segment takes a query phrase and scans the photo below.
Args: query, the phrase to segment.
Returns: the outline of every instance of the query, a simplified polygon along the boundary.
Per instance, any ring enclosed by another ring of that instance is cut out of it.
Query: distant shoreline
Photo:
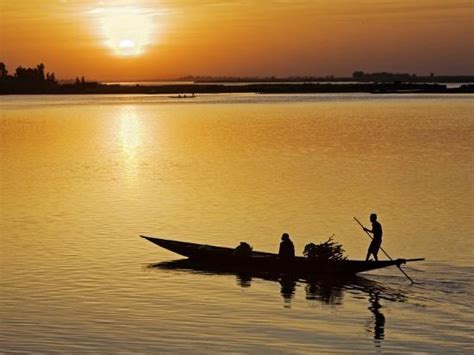
[[[144,94],[181,95],[210,94],[233,93],[280,94],[342,93],[369,93],[380,94],[389,93],[393,94],[404,93],[439,93],[443,94],[456,93],[474,93],[474,76],[467,75],[447,76],[430,74],[430,76],[419,76],[415,74],[382,72],[376,73],[365,73],[361,71],[355,71],[351,78],[344,77],[338,78],[333,76],[319,77],[289,77],[285,78],[273,77],[218,77],[192,76],[181,78],[176,82],[146,84],[138,82],[126,84],[120,83],[102,83],[94,81],[87,81],[84,76],[69,82],[59,82],[53,73],[46,72],[43,62],[32,68],[17,67],[13,75],[9,75],[5,64],[0,61],[0,95],[37,95],[110,94]],[[459,87],[448,86],[448,83],[460,83]]]
[[[179,84],[150,86],[137,84],[132,86],[115,84],[110,85],[93,82],[85,82],[78,84],[64,84],[49,88],[37,88],[33,87],[23,88],[19,87],[13,88],[4,87],[0,89],[0,95],[66,95],[89,94],[162,94],[176,95],[181,94],[210,94],[233,93],[280,94],[301,94],[324,93],[362,93],[385,94],[409,94],[426,93],[439,94],[474,93],[474,84],[464,84],[458,87],[450,88],[443,84],[413,83],[398,82],[390,83],[275,83],[251,83],[239,85],[225,84]]]

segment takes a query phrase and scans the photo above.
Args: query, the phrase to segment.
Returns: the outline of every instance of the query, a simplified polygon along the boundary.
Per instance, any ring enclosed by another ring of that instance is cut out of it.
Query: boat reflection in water
[[[237,284],[244,288],[250,287],[254,278],[277,282],[281,285],[280,293],[284,301],[284,308],[291,308],[291,302],[295,295],[298,284],[302,284],[306,293],[306,300],[318,302],[329,305],[343,305],[344,293],[357,294],[365,294],[369,302],[368,309],[372,314],[372,318],[370,322],[366,327],[367,332],[373,333],[374,343],[375,347],[380,347],[382,342],[385,337],[385,317],[381,310],[383,307],[380,302],[381,299],[391,302],[405,302],[408,298],[402,291],[391,289],[375,281],[371,280],[355,275],[343,278],[304,278],[291,274],[251,273],[246,272],[244,273],[229,269],[229,270],[211,266],[200,264],[187,259],[158,263],[148,265],[148,268],[154,268],[187,271],[195,273],[212,274],[222,274],[235,275]]]
[[[279,282],[281,286],[281,290],[280,292],[285,302],[285,307],[290,308],[291,304],[291,301],[294,296],[296,291],[297,280],[293,275],[287,274],[289,275],[281,275],[277,282]]]

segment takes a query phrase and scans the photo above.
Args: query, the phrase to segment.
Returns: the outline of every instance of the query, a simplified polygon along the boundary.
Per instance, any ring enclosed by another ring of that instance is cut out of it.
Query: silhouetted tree
[[[364,77],[365,73],[362,71],[354,71],[352,75],[353,79],[359,81],[357,80],[362,80]]]
[[[46,76],[46,81],[53,83],[56,83],[55,74],[53,73],[47,73]]]
[[[58,86],[54,73],[45,73],[45,65],[41,63],[32,68],[25,68],[21,66],[17,67],[13,75],[8,75],[8,72],[4,63],[0,63],[0,79],[1,83],[0,92],[15,93],[27,93],[48,92]]]
[[[43,63],[39,63],[41,64],[38,64],[36,68],[37,68],[36,74],[39,80],[44,81],[45,79],[44,71],[45,65]]]
[[[4,80],[5,79],[8,77],[8,72],[6,68],[6,66],[2,61],[0,64],[0,79]]]

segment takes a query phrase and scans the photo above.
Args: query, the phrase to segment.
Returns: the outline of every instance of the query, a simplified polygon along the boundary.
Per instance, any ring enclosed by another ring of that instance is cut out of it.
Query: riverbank
[[[243,85],[219,84],[179,84],[150,86],[140,85],[101,84],[94,82],[87,82],[76,84],[66,84],[49,87],[24,87],[20,86],[10,87],[6,85],[0,88],[0,94],[4,95],[41,94],[157,94],[205,94],[238,93],[286,94],[317,93],[372,93],[377,94],[392,93],[438,93],[442,94],[457,93],[474,93],[474,84],[466,84],[453,88],[443,84],[413,83],[340,83],[336,84],[330,83],[280,83],[276,84],[266,83],[251,83]]]

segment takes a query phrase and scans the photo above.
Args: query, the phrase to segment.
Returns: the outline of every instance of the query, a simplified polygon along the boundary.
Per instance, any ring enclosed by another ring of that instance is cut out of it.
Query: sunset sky
[[[0,58],[12,73],[17,66],[32,66],[40,62],[45,63],[47,71],[55,71],[57,78],[66,79],[83,75],[92,80],[140,80],[178,77],[187,75],[238,76],[257,76],[326,75],[349,76],[355,70],[405,72],[424,74],[474,74],[474,2],[470,0],[167,0],[106,1],[89,0],[0,0]]]

